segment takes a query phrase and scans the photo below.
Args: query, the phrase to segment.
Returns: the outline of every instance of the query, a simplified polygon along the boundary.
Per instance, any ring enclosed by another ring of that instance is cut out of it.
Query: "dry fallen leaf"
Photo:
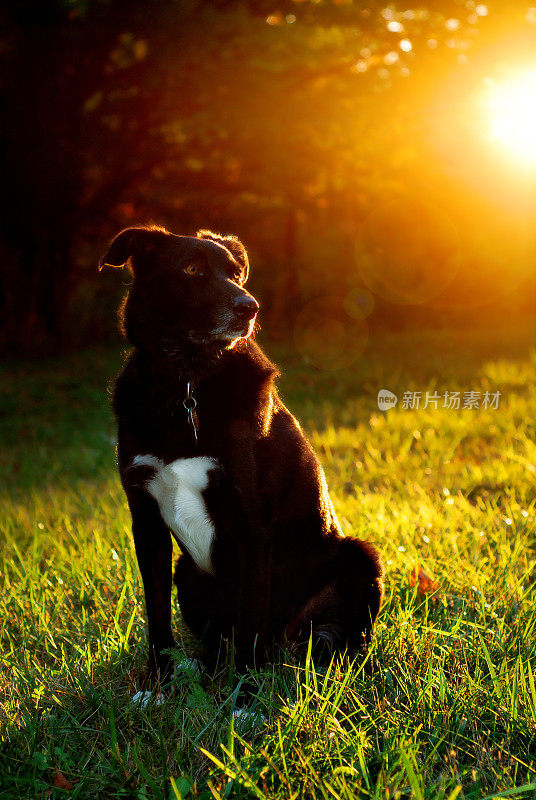
[[[413,587],[417,585],[417,592],[422,595],[437,592],[439,589],[439,584],[424,572],[424,570],[417,565],[413,570],[410,577],[410,585]]]
[[[53,786],[59,788],[66,790],[64,791],[69,791],[73,788],[71,784],[60,771],[56,765],[54,775]]]

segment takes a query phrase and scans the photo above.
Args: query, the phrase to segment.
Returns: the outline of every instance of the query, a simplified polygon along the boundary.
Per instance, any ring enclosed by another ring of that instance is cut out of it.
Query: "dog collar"
[[[198,445],[198,435],[199,425],[198,416],[196,410],[197,402],[193,394],[193,388],[191,383],[189,380],[186,384],[186,393],[182,403],[188,415],[188,420],[193,432],[195,444]]]

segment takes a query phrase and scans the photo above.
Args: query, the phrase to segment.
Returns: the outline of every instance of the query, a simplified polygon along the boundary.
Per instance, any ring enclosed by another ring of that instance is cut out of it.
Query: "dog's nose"
[[[259,305],[253,297],[250,296],[238,297],[234,302],[233,307],[235,313],[240,319],[249,320],[254,317],[259,309]]]

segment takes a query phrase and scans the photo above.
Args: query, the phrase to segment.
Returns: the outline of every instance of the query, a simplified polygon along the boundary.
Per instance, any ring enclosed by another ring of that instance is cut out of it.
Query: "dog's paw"
[[[199,659],[191,658],[183,658],[174,665],[174,678],[178,678],[182,676],[193,677],[201,677],[206,671],[206,670],[203,664]]]
[[[242,732],[249,731],[262,725],[266,722],[266,717],[258,710],[252,711],[242,707],[238,707],[233,710],[232,715],[236,729]]]
[[[143,709],[147,708],[149,705],[160,706],[165,702],[165,698],[163,694],[159,692],[155,693],[151,691],[137,691],[131,699],[131,704]]]

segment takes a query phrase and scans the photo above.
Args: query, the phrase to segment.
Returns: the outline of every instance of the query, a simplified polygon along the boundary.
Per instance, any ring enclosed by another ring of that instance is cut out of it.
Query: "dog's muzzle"
[[[259,309],[259,303],[251,296],[237,298],[234,302],[233,307],[234,313],[241,322],[246,323],[253,319],[256,315]]]

